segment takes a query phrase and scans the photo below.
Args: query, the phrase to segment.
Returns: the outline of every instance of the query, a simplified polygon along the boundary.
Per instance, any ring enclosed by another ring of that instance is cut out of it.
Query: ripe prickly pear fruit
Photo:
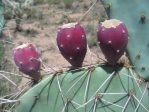
[[[60,51],[63,56],[72,66],[72,67],[76,68],[77,67],[81,67],[87,50],[87,44],[86,35],[83,27],[78,23],[69,23],[64,25],[60,27],[59,26],[57,37],[57,41],[58,47]]]
[[[15,48],[14,47],[13,54],[14,60],[16,65],[18,66],[19,70],[27,75],[31,76],[33,79],[38,80],[39,80],[40,76],[40,71],[39,73],[41,63],[39,59],[39,54],[37,50],[32,44],[28,43],[26,44],[24,44],[19,46]]]
[[[107,20],[105,21],[100,24],[99,25],[97,29],[97,38],[99,45],[109,64],[114,65],[116,64],[119,59],[123,54],[126,48],[128,41],[128,33],[127,29],[125,25],[122,21],[114,19],[110,19],[112,20]]]

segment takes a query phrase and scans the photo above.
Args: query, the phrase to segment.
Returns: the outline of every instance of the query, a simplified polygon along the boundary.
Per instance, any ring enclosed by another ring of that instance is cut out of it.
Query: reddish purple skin
[[[87,42],[85,33],[84,28],[80,26],[80,24],[76,23],[78,24],[74,24],[76,25],[68,28],[59,28],[57,36],[57,41],[58,47],[61,53],[66,60],[74,67],[81,67],[87,50]]]
[[[121,56],[123,55],[127,45],[128,41],[128,32],[126,27],[124,23],[120,23],[116,28],[110,27],[112,28],[106,28],[100,24],[97,29],[97,37],[99,44],[99,45],[109,64],[114,65],[115,65]],[[111,41],[111,43],[108,42]],[[119,52],[116,51],[119,50]]]
[[[18,47],[13,50],[13,55],[15,63],[18,67],[20,71],[28,75],[33,75],[38,74],[40,68],[40,64],[41,64],[39,60],[39,54],[36,49],[32,44],[26,44],[28,45],[22,48],[18,48]]]

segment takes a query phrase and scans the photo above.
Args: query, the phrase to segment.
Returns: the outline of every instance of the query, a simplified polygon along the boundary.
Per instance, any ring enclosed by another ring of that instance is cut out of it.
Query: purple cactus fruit
[[[60,27],[59,26],[57,37],[57,41],[58,47],[61,53],[66,60],[74,67],[81,67],[87,50],[87,44],[86,35],[83,27],[78,23],[69,23],[64,25]]]
[[[125,25],[122,21],[114,19],[110,19],[112,20],[107,20],[105,21],[100,24],[99,25],[97,29],[97,38],[99,45],[109,64],[114,65],[116,64],[119,59],[123,54],[126,48],[128,41],[128,33],[127,29]]]
[[[19,70],[27,75],[31,76],[34,79],[38,80],[40,76],[40,71],[39,73],[40,68],[40,64],[41,64],[39,60],[39,54],[35,47],[32,44],[28,43],[26,44],[24,44],[19,46],[15,48],[14,47],[13,54],[14,60],[16,65],[18,66]]]

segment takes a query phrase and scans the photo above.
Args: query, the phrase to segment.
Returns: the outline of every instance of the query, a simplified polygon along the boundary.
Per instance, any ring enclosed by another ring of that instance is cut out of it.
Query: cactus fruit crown
[[[100,22],[102,23],[100,24],[106,28],[110,28],[113,27],[114,28],[118,26],[122,23],[120,20],[114,19],[109,19],[111,20],[105,20],[104,22]]]
[[[22,45],[16,47],[14,51],[15,53],[17,49],[22,49],[29,46],[30,45],[32,44],[27,43],[26,44],[22,44]]]
[[[75,27],[75,25],[79,24],[77,23],[68,23],[66,24],[65,24],[59,27],[60,28],[70,28]]]

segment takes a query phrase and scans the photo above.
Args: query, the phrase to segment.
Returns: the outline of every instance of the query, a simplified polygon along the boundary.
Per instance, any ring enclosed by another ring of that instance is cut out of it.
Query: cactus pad
[[[132,70],[125,68],[117,67],[113,68],[102,65],[97,65],[95,66],[89,67],[85,69],[79,70],[68,71],[61,73],[56,73],[45,78],[38,84],[32,88],[21,97],[17,109],[16,107],[16,112],[125,112],[131,112],[135,111],[140,112],[149,112],[149,90],[147,89],[148,83],[143,82],[139,79],[133,74]]]
[[[4,10],[4,6],[1,0],[0,2],[0,35],[1,35],[4,25],[4,15],[3,14]]]

